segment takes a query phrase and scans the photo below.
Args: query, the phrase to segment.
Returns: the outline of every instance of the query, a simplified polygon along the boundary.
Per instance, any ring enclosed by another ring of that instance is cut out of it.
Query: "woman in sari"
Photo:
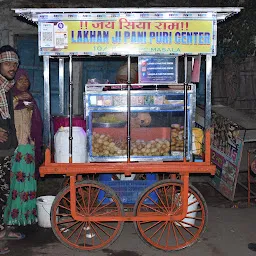
[[[14,101],[14,115],[15,125],[18,141],[18,146],[14,154],[12,161],[10,193],[4,215],[5,223],[8,225],[27,225],[37,222],[36,196],[37,186],[36,177],[38,177],[38,168],[41,162],[42,132],[42,121],[40,112],[33,97],[29,92],[30,81],[27,73],[25,70],[19,69],[16,74],[15,79],[15,85],[13,89]]]

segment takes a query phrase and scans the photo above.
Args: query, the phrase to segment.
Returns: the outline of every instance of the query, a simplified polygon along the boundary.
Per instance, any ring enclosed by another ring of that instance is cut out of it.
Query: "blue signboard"
[[[138,58],[139,70],[139,83],[146,84],[154,84],[158,83],[163,84],[177,83],[178,78],[177,65],[178,64],[177,57],[166,57],[146,56],[139,56]]]

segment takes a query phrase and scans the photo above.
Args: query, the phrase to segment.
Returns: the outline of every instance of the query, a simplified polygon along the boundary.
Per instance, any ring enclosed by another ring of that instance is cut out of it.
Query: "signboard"
[[[237,139],[237,145],[234,147],[230,145],[230,150],[227,154],[218,150],[218,149],[212,147],[212,163],[216,165],[216,172],[215,176],[211,179],[211,183],[219,192],[232,201],[234,200],[235,193],[236,187],[239,171],[240,162],[242,153],[243,143],[241,139]]]
[[[217,113],[213,111],[211,116],[212,124],[211,148],[211,159],[212,163],[216,165],[216,173],[214,177],[210,180],[211,185],[217,189],[220,193],[232,201],[234,200],[236,187],[239,173],[240,164],[242,156],[244,141],[243,142],[244,131],[237,124]],[[197,108],[196,126],[204,130],[204,125],[203,112],[202,116],[198,114],[199,110]]]
[[[157,82],[162,84],[177,83],[178,79],[178,75],[177,68],[178,66],[177,57],[173,57],[145,56],[139,56],[138,58],[139,70],[138,75],[139,73],[139,83],[151,84],[155,84]]]
[[[207,54],[216,55],[217,23],[215,13],[110,13],[100,13],[78,14],[39,14],[38,19],[39,47],[39,55],[143,55],[166,54],[170,55],[191,54]]]
[[[212,118],[213,136],[211,145],[212,155],[212,161],[216,166],[216,173],[213,179],[211,179],[211,184],[220,192],[226,197],[232,201],[234,200],[235,193],[237,181],[239,173],[239,169],[242,156],[243,144],[243,140],[239,137],[244,134],[240,134],[241,127],[240,127],[235,123],[228,119],[214,112],[212,114]]]

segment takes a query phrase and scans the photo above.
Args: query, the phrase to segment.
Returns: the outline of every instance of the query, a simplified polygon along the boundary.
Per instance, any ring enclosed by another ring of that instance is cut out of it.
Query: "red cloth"
[[[201,59],[201,55],[197,56],[194,60],[194,63],[192,72],[191,81],[195,83],[199,83],[200,79],[200,73]]]

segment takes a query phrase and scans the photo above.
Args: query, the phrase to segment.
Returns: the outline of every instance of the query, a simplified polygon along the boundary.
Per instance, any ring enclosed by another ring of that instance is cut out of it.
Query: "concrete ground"
[[[256,208],[254,202],[251,208],[245,208],[246,204],[242,202],[234,204],[228,201],[206,183],[194,184],[201,192],[205,198],[208,206],[209,216],[207,228],[205,232],[197,243],[190,247],[177,252],[173,252],[172,255],[177,256],[228,256],[251,256],[256,255],[256,252],[250,251],[247,247],[250,242],[256,242]],[[162,256],[171,255],[168,253],[157,250],[149,246],[140,240],[134,228],[132,223],[126,223],[120,237],[108,248],[94,253],[80,252],[68,249],[57,240],[51,229],[47,228],[41,228],[37,225],[17,228],[22,232],[26,234],[26,239],[19,241],[9,241],[7,244],[11,251],[8,255],[15,256],[42,256],[46,255],[57,256],[78,256],[82,255],[101,256],[155,256],[155,255]]]

